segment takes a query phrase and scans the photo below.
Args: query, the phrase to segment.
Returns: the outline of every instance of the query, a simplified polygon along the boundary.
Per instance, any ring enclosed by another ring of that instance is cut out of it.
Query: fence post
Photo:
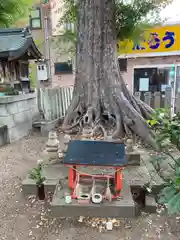
[[[176,113],[180,113],[180,93],[177,93],[177,96],[175,100],[175,107]]]
[[[136,98],[140,100],[141,94],[141,92],[135,92],[135,94],[134,94]]]
[[[156,108],[160,108],[161,106],[161,92],[155,92],[154,95],[154,106],[152,107]]]
[[[144,95],[144,102],[150,106],[151,106],[151,93],[150,92],[146,92]]]
[[[171,108],[171,104],[172,106],[171,102],[172,98],[171,100],[172,95],[171,97],[172,93],[171,92],[171,87],[167,87],[165,91],[165,108]]]

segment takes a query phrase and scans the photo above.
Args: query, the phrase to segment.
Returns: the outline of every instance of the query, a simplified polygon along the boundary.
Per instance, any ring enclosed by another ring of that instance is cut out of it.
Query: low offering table
[[[83,195],[85,197],[84,190],[78,190],[79,187],[83,185],[88,190],[87,186],[90,186],[90,190],[86,191],[86,195],[92,198],[96,193],[97,198],[97,202],[95,198],[91,200],[95,203],[100,203],[99,199],[104,200],[106,199],[111,200],[120,197],[122,186],[122,182],[123,178],[122,173],[123,168],[127,165],[127,163],[124,144],[104,141],[80,140],[72,140],[69,144],[63,162],[63,164],[69,167],[68,180],[68,186],[71,191],[71,195],[72,199],[83,199]],[[100,169],[98,174],[90,173],[86,173],[89,171],[82,170],[78,170],[83,167],[85,167],[85,169],[92,168]],[[111,174],[104,173],[103,169],[107,169],[107,168],[111,169]],[[101,186],[101,190],[97,190],[98,182]]]

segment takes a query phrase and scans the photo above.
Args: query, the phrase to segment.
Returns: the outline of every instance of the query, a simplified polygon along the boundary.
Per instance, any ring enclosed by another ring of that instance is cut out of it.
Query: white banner
[[[62,0],[50,0],[51,15],[52,29],[52,36],[55,36],[60,35],[63,30],[64,29],[62,25],[59,24],[59,22],[62,16],[63,16],[64,6],[64,1]]]

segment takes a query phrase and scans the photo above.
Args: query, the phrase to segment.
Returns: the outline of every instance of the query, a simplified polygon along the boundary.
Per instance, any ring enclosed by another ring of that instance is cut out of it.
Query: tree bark
[[[84,127],[88,125],[96,129],[100,127],[103,131],[112,130],[112,138],[123,138],[128,134],[139,136],[144,143],[149,143],[154,145],[146,119],[149,119],[153,110],[149,106],[135,98],[128,90],[120,73],[116,53],[115,9],[115,0],[79,0],[78,7],[77,30],[76,63],[76,71],[74,91],[71,105],[68,110],[62,127],[64,131],[80,131]]]

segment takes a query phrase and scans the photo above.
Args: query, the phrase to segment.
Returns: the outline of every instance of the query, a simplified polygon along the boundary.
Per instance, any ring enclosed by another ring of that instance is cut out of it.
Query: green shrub
[[[173,164],[169,163],[169,167],[172,171],[172,173],[169,177],[163,178],[165,184],[163,189],[158,196],[158,200],[160,204],[165,204],[168,210],[169,214],[180,213],[180,116],[179,112],[175,117],[171,118],[167,110],[163,109],[157,109],[148,122],[151,127],[155,131],[155,135],[157,143],[160,147],[163,156],[156,156],[154,163],[156,170],[161,171],[159,161],[163,161],[170,157],[172,163]],[[177,158],[169,149],[174,149],[177,153]]]

